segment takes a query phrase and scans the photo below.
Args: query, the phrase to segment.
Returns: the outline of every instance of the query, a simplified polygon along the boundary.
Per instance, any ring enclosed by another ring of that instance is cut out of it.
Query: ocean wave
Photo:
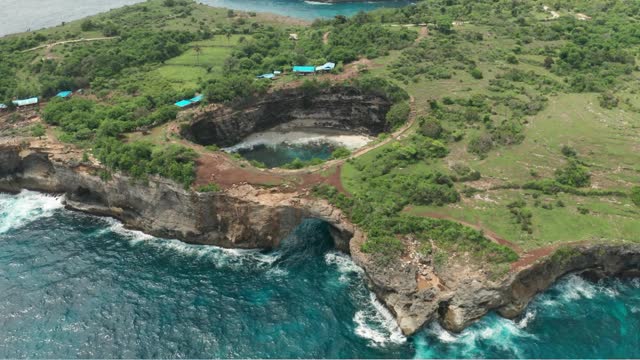
[[[16,195],[4,194],[0,194],[0,234],[6,233],[7,231],[20,228],[38,219],[51,216],[59,209],[64,207],[63,201],[64,197],[60,195],[49,195],[25,190]]]
[[[357,265],[353,261],[349,256],[343,253],[336,251],[332,251],[325,254],[324,258],[327,265],[331,265],[335,266],[340,274],[339,280],[343,283],[349,283],[351,275],[360,275],[364,273],[364,270]]]
[[[131,246],[151,246],[163,252],[173,255],[186,256],[201,260],[212,261],[216,266],[225,267],[239,267],[250,263],[259,268],[269,268],[275,276],[283,274],[271,267],[280,255],[276,253],[264,253],[258,250],[228,249],[210,245],[195,245],[186,243],[178,240],[158,238],[144,233],[140,231],[126,229],[120,221],[109,218],[105,219],[110,225],[107,230],[118,234],[128,239]]]
[[[425,333],[426,338],[417,343],[417,357],[430,357],[431,349],[429,349],[429,339],[435,340],[440,343],[446,343],[448,348],[455,349],[455,353],[465,354],[465,357],[476,357],[481,356],[483,347],[492,346],[508,353],[512,353],[514,357],[522,357],[518,350],[518,343],[526,338],[536,338],[534,335],[524,330],[528,323],[535,317],[535,313],[529,313],[521,320],[516,322],[493,315],[458,334],[451,333],[440,326],[437,322],[433,322],[427,329]]]
[[[406,338],[402,333],[397,324],[395,319],[391,313],[376,299],[374,294],[370,293],[369,298],[370,303],[365,309],[357,311],[354,316],[353,320],[356,325],[355,332],[360,337],[370,340],[370,345],[375,347],[380,346],[384,346],[390,344],[402,344],[406,342]]]
[[[304,1],[306,4],[313,5],[326,5],[330,6],[334,4],[330,3],[315,1],[306,0]]]

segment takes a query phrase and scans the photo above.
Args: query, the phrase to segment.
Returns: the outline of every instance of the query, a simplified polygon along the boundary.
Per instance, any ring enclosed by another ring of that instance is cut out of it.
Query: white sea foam
[[[521,329],[526,328],[531,320],[535,319],[536,314],[535,310],[528,309],[530,310],[527,310],[524,317],[516,323],[517,327]]]
[[[348,255],[341,253],[337,251],[332,251],[327,253],[326,253],[324,258],[327,265],[335,265],[340,275],[339,281],[343,283],[348,283],[350,280],[349,276],[353,274],[361,274],[365,271],[357,265],[353,261]]]
[[[271,267],[275,261],[279,258],[279,254],[274,253],[266,254],[256,250],[229,249],[208,245],[195,245],[186,243],[178,240],[157,238],[139,231],[126,229],[122,223],[114,219],[106,219],[110,224],[108,230],[128,238],[131,245],[138,246],[151,246],[166,252],[180,256],[189,256],[195,259],[203,259],[211,261],[217,266],[230,267],[238,267],[249,262],[253,263],[256,267],[265,268]],[[275,270],[270,274],[277,275],[283,275],[282,271]]]
[[[482,348],[483,344],[490,343],[494,346],[503,349],[508,352],[514,352],[514,357],[521,357],[517,349],[517,343],[523,338],[535,338],[535,336],[523,330],[527,322],[533,319],[534,315],[528,315],[517,323],[507,319],[501,318],[496,316],[484,321],[482,325],[479,324],[465,330],[459,334],[454,334],[444,329],[436,322],[432,323],[427,329],[427,334],[435,338],[440,342],[449,344],[449,346],[456,346],[460,351],[468,357],[476,357],[480,355],[477,350]],[[429,353],[428,346],[423,345],[417,356],[424,356]]]
[[[334,4],[330,3],[322,2],[306,0],[304,2],[310,5],[323,5],[330,6]]]
[[[132,230],[125,228],[123,223],[115,219],[111,218],[107,218],[103,219],[110,225],[107,230],[116,233],[129,239],[132,244],[135,244],[142,241],[156,239],[152,236],[144,233],[140,231]]]
[[[5,233],[10,230],[20,228],[40,218],[52,216],[56,210],[63,208],[63,196],[48,195],[25,190],[17,195],[0,194],[0,234]]]
[[[561,297],[563,300],[568,301],[576,300],[582,298],[592,299],[596,295],[597,291],[596,285],[586,280],[579,276],[575,275],[570,275],[560,283],[559,289],[562,294]]]
[[[369,294],[370,306],[363,310],[357,311],[353,319],[356,324],[355,333],[361,337],[370,340],[371,346],[383,346],[389,344],[403,344],[407,338],[403,335],[391,313],[377,300],[373,294]]]
[[[236,152],[243,149],[250,149],[258,145],[275,146],[283,144],[296,145],[303,145],[313,143],[325,142],[345,147],[351,150],[360,148],[368,144],[373,138],[364,135],[348,134],[336,132],[320,131],[309,130],[307,131],[270,131],[260,132],[252,134],[236,145],[223,149],[228,152]]]

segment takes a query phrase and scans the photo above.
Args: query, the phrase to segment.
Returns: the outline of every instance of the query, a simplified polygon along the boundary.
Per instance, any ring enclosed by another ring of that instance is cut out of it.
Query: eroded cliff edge
[[[438,270],[430,262],[411,253],[391,264],[383,264],[360,250],[366,236],[350,223],[342,213],[325,201],[312,198],[305,193],[253,188],[249,185],[239,185],[218,193],[200,193],[188,190],[166,179],[154,178],[143,184],[116,173],[107,181],[98,177],[100,164],[79,162],[81,155],[63,146],[49,147],[27,142],[0,142],[0,191],[15,192],[25,189],[66,194],[66,205],[72,209],[119,219],[127,226],[156,236],[180,239],[186,242],[236,248],[272,248],[306,218],[317,218],[328,222],[337,248],[351,254],[355,262],[365,270],[369,287],[396,317],[400,327],[406,335],[413,334],[429,322],[436,320],[449,330],[460,331],[490,311],[495,311],[508,318],[516,317],[523,312],[533,296],[547,288],[566,273],[587,271],[593,276],[640,275],[640,244],[582,244],[541,259],[526,266],[515,268],[499,279],[493,279],[485,273],[459,262]]]

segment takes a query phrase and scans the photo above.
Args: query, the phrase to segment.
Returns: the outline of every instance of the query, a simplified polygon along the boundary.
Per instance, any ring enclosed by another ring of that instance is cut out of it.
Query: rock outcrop
[[[222,107],[198,113],[188,127],[181,130],[183,136],[201,145],[216,145],[223,147],[234,145],[252,133],[263,131],[285,123],[302,121],[313,127],[337,129],[370,135],[376,135],[389,130],[386,121],[386,115],[393,103],[381,95],[365,94],[356,88],[349,86],[334,86],[326,88],[307,90],[301,88],[283,89],[243,103],[228,107]]]

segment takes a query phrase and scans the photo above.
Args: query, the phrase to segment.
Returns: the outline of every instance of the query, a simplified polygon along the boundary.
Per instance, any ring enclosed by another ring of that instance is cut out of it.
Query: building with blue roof
[[[294,66],[293,68],[293,72],[297,74],[303,74],[301,75],[311,74],[315,73],[316,69],[316,67],[314,66]]]
[[[175,106],[181,107],[179,108],[184,108],[189,106],[193,103],[191,101],[187,100],[182,100],[177,102],[176,101]]]
[[[56,97],[63,98],[67,98],[71,96],[72,95],[72,91],[60,91],[56,96]]]
[[[189,99],[182,100],[175,103],[174,105],[179,107],[181,108],[185,108],[197,103],[201,102],[203,99],[203,95],[198,95],[193,98]]]

